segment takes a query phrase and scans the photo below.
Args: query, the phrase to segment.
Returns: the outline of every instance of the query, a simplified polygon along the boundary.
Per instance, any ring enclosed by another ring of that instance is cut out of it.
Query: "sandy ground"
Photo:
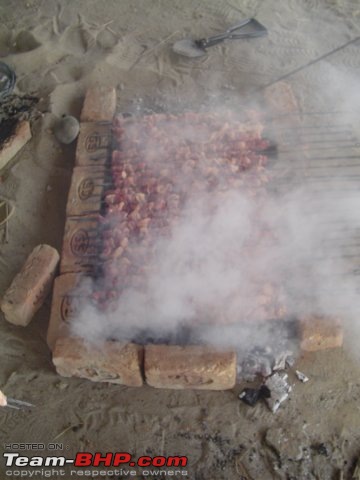
[[[33,93],[41,98],[39,106],[44,115],[32,125],[33,138],[18,156],[16,163],[0,187],[0,192],[16,202],[16,213],[10,222],[10,242],[0,248],[0,292],[4,291],[32,248],[42,242],[61,248],[66,197],[74,161],[74,146],[63,147],[56,142],[51,130],[55,120],[63,114],[79,115],[86,87],[97,82],[117,85],[119,111],[130,111],[199,109],[210,104],[242,104],[245,100],[260,95],[263,87],[359,36],[360,5],[357,0],[203,0],[121,0],[67,0],[0,0],[0,56],[17,71],[17,93]],[[234,391],[208,392],[155,390],[147,387],[139,389],[61,378],[55,373],[45,339],[50,299],[27,329],[13,327],[0,319],[0,386],[9,396],[30,401],[37,406],[30,411],[1,410],[0,415],[0,449],[3,454],[4,442],[62,443],[69,459],[78,451],[109,451],[130,452],[134,455],[185,455],[189,456],[188,479],[212,479],[350,479],[360,448],[360,365],[346,349],[320,353],[301,358],[297,366],[311,377],[310,383],[302,384],[290,377],[295,386],[290,399],[275,416],[261,403],[251,409],[237,399],[241,384]],[[332,110],[344,110],[344,102],[350,102],[343,88],[323,89],[338,68],[349,73],[355,84],[360,74],[359,44],[355,43],[288,77],[304,112],[327,110],[331,101]],[[266,39],[230,42],[211,50],[206,58],[194,61],[178,58],[170,50],[172,42],[187,35],[199,37],[216,32],[240,19],[254,15],[269,28],[270,34]],[[0,480],[18,477],[8,474],[1,459]],[[66,478],[53,473],[51,479]],[[33,455],[45,453],[32,450]],[[34,478],[45,478],[39,473]]]

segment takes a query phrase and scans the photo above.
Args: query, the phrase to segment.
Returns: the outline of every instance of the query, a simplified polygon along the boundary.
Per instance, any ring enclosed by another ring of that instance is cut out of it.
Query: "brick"
[[[334,348],[341,347],[343,343],[343,330],[341,322],[338,318],[333,317],[315,316],[310,315],[299,320],[300,338],[300,346],[303,351],[307,351],[309,352]]]
[[[65,225],[65,230],[61,257],[60,270],[61,273],[75,273],[79,272],[86,273],[93,273],[99,260],[98,215],[89,215],[85,216],[67,217]]]
[[[31,138],[30,122],[26,121],[20,121],[17,126],[15,132],[2,146],[0,150],[0,170],[4,168],[8,163],[23,147]]]
[[[63,376],[68,377],[74,376],[88,379],[92,381],[101,382],[107,382],[126,385],[135,387],[143,384],[142,372],[143,352],[143,347],[130,343],[124,343],[108,341],[102,344],[96,345],[87,343],[81,339],[73,337],[64,337],[57,340],[53,354],[53,362],[58,373]]]
[[[31,252],[21,270],[16,276],[3,298],[1,304],[1,308],[7,321],[13,324],[24,326],[28,325],[32,318],[42,305],[51,288],[59,260],[59,254],[56,249],[48,245],[39,245]]]
[[[103,191],[105,180],[105,168],[99,167],[75,167],[73,171],[71,186],[69,192],[66,212],[67,216],[76,216],[87,215],[91,213],[96,213],[100,212]]]
[[[86,94],[80,118],[81,122],[111,121],[112,121],[116,108],[116,91],[114,87],[100,86],[88,88]]]
[[[79,285],[83,277],[81,275],[69,273],[69,274],[60,275],[55,279],[52,300],[51,312],[47,335],[47,342],[51,350],[53,350],[56,341],[59,336],[63,336],[68,334],[71,321],[76,317],[80,310],[82,303],[86,298],[79,289]]]
[[[236,354],[233,352],[223,352],[217,351],[210,347],[196,346],[149,345],[145,346],[145,360],[144,365],[146,382],[151,386],[158,388],[223,390],[234,388],[236,380]]]
[[[76,166],[103,166],[108,162],[112,141],[111,123],[81,123],[80,128],[80,132],[77,143],[76,156]]]

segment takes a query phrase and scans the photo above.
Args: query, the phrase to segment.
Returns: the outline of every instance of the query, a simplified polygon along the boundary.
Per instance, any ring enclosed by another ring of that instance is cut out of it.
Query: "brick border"
[[[142,367],[143,361],[143,349],[141,346],[131,343],[112,342],[108,341],[103,344],[91,345],[77,338],[66,336],[57,339],[53,353],[53,362],[59,374],[66,377],[74,376],[100,382],[108,382],[136,387],[143,385]]]
[[[237,357],[235,352],[220,352],[212,347],[201,346],[148,345],[144,347],[130,343],[106,342],[101,347],[85,344],[81,339],[69,337],[69,324],[81,305],[82,298],[73,293],[81,278],[92,274],[99,260],[98,229],[98,218],[106,175],[110,160],[112,141],[111,126],[116,107],[116,93],[114,88],[104,87],[93,87],[87,90],[81,116],[81,123],[76,152],[76,160],[66,210],[67,215],[60,268],[61,275],[56,279],[53,295],[51,315],[47,337],[48,344],[53,351],[53,362],[60,375],[81,377],[96,381],[103,381],[131,386],[142,386],[144,375],[146,383],[157,388],[181,388],[222,390],[235,387]],[[290,86],[284,82],[280,82],[266,89],[264,96],[267,104],[273,113],[279,115],[298,112],[298,105]],[[321,322],[318,331],[311,330],[311,335],[317,337],[317,344],[324,348],[341,345],[342,336],[337,329],[336,341],[320,341],[326,331]],[[302,341],[301,346],[306,350],[310,350],[306,337],[310,331],[308,322],[299,320]],[[296,116],[290,125],[296,127]],[[281,142],[281,133],[274,132]],[[284,117],[284,124],[288,125],[289,119]],[[317,350],[313,342],[311,349]]]
[[[222,351],[218,351],[213,347],[190,345],[186,346],[170,345],[145,345],[145,359],[144,363],[145,379],[148,385],[158,388],[187,389],[201,389],[224,390],[233,388],[236,384],[237,356],[235,352]]]

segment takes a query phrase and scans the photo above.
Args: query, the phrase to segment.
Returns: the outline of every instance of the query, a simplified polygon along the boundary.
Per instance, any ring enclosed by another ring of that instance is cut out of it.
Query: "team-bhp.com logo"
[[[27,456],[22,456],[17,453],[4,453],[7,467],[63,467],[67,465],[72,465],[75,467],[118,467],[126,465],[133,467],[186,467],[188,460],[186,456],[157,456],[153,457],[147,456],[141,456],[135,461],[129,453],[123,452],[109,453],[103,454],[99,452],[94,453],[82,452],[78,452],[74,459],[68,459],[63,456],[40,457],[36,456],[31,457]]]

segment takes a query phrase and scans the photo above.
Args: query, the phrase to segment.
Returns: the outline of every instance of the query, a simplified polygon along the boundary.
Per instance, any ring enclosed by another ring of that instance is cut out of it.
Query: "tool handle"
[[[267,35],[267,31],[265,27],[259,23],[256,19],[247,19],[233,26],[226,30],[226,32],[210,37],[201,39],[196,41],[196,44],[201,48],[208,48],[212,46],[216,45],[227,39],[231,39],[252,38]],[[235,33],[239,30],[249,24],[256,28],[252,31]]]
[[[199,47],[204,49],[218,44],[222,42],[226,39],[229,38],[229,33],[225,32],[227,33],[225,33],[210,37],[201,39],[196,41],[196,45]]]
[[[253,32],[245,33],[233,34],[227,37],[229,39],[234,39],[249,38],[253,38],[265,36],[267,35],[267,31],[255,31]]]

